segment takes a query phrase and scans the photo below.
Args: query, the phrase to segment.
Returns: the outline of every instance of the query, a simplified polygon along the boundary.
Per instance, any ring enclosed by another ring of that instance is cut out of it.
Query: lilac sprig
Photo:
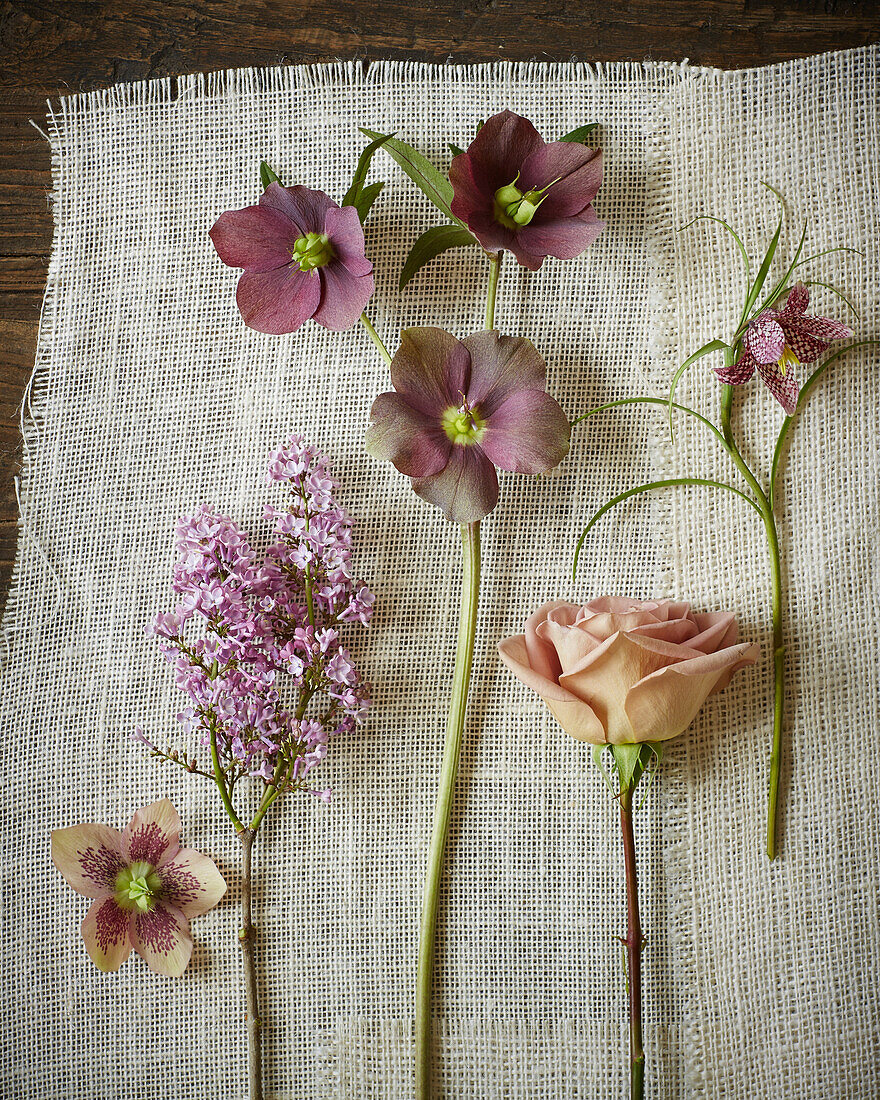
[[[283,505],[267,505],[263,516],[274,523],[273,541],[261,559],[235,521],[205,505],[178,523],[173,587],[179,598],[173,611],[158,614],[148,629],[173,667],[176,682],[190,700],[178,717],[186,732],[211,753],[211,772],[235,828],[244,828],[232,805],[232,791],[244,776],[263,780],[265,793],[250,828],[256,829],[270,804],[284,791],[306,789],[328,801],[331,791],[314,789],[307,777],[325,757],[331,737],[352,732],[362,723],[369,704],[368,690],[341,638],[350,623],[369,623],[375,596],[351,571],[352,520],[334,500],[339,486],[330,473],[326,459],[296,435],[269,459],[268,481],[286,486],[287,498]],[[204,775],[191,758],[158,749],[139,730],[137,736],[157,755]]]

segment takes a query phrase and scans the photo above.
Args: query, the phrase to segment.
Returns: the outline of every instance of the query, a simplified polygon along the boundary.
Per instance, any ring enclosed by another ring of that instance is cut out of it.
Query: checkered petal
[[[783,353],[785,342],[785,334],[782,326],[777,320],[764,316],[758,316],[749,326],[743,339],[744,348],[754,359],[759,364],[768,364],[777,361]]]
[[[792,416],[797,404],[799,389],[799,384],[793,370],[789,367],[783,375],[778,363],[768,364],[759,363],[757,369],[762,379],[774,397],[783,408],[787,415]]]
[[[751,379],[755,371],[757,363],[748,352],[744,352],[735,362],[728,367],[715,368],[715,372],[721,381],[734,385],[743,384]]]
[[[802,316],[797,318],[786,326],[786,328],[827,341],[846,339],[853,335],[853,331],[847,326],[830,318]]]
[[[804,314],[809,302],[809,290],[807,286],[801,283],[797,283],[790,291],[788,295],[784,306],[780,313],[781,318],[788,319]]]
[[[828,343],[819,339],[812,335],[797,330],[789,327],[787,334],[789,346],[800,363],[811,363],[820,357],[828,348]]]

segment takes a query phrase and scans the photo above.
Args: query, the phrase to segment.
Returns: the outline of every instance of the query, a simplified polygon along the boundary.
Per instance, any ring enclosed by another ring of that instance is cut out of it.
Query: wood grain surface
[[[468,62],[500,59],[523,60],[682,60],[724,68],[750,67],[880,41],[880,5],[872,0],[796,0],[787,3],[720,0],[463,0],[394,0],[187,0],[115,2],[56,0],[0,0],[0,606],[8,590],[19,529],[14,479],[19,459],[18,406],[33,363],[38,319],[52,237],[47,198],[51,186],[48,146],[29,120],[42,124],[47,99],[121,82],[216,69],[354,58]]]

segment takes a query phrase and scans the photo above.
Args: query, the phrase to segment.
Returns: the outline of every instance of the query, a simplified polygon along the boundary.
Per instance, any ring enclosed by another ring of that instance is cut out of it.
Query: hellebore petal
[[[223,212],[208,233],[220,258],[228,266],[242,268],[254,272],[268,271],[290,264],[292,246],[299,234],[289,220],[276,210],[261,206],[253,206],[242,209]]]
[[[178,850],[174,856],[159,864],[156,871],[161,883],[161,896],[163,901],[188,917],[201,915],[215,906],[227,891],[227,885],[213,861],[208,857],[192,849],[185,848]]]
[[[498,483],[494,467],[478,445],[452,447],[447,465],[436,474],[413,481],[413,489],[419,496],[442,509],[449,519],[460,524],[475,522],[486,516],[496,506],[498,495]]]
[[[239,281],[236,296],[238,307],[246,324],[257,331],[273,335],[279,335],[295,331],[316,312],[321,298],[321,282],[317,272],[305,272],[289,266],[268,272],[244,272]]]
[[[325,216],[324,230],[332,242],[337,258],[353,276],[366,276],[372,273],[374,265],[365,257],[365,241],[363,229],[356,209],[352,206],[340,208],[332,206],[327,209]]]
[[[404,397],[411,406],[430,416],[440,416],[448,407],[460,405],[462,394],[468,390],[471,363],[466,348],[452,335],[436,327],[418,327],[403,331],[400,346],[393,358],[391,366],[391,377],[395,390]]]
[[[448,462],[453,445],[436,420],[413,408],[399,393],[387,392],[376,397],[371,412],[371,423],[365,435],[366,450],[376,459],[391,461],[399,471],[411,477],[425,477],[438,473]]]
[[[563,219],[579,214],[595,197],[602,183],[603,164],[601,151],[570,142],[552,142],[535,152],[523,163],[520,181],[522,190],[550,187],[541,207],[543,215],[549,219]]]
[[[595,214],[591,206],[582,213],[563,219],[536,221],[522,228],[517,235],[517,241],[519,248],[532,255],[541,256],[551,256],[561,259],[572,259],[584,251],[598,237],[605,225]]]
[[[467,157],[473,169],[473,176],[481,189],[491,189],[492,195],[500,187],[510,182],[526,160],[544,147],[544,143],[534,126],[529,120],[508,110],[504,110],[486,120],[463,156]],[[455,189],[452,168],[460,158],[456,157],[450,168],[450,179]]]
[[[321,298],[320,303],[312,316],[315,321],[332,331],[340,331],[351,327],[357,323],[374,290],[374,280],[371,274],[356,276],[343,264],[331,262],[317,270],[321,288]]]
[[[133,946],[130,935],[131,921],[131,913],[121,908],[111,896],[93,901],[81,925],[81,932],[88,954],[100,971],[107,972],[116,971],[128,957]]]
[[[153,803],[135,813],[123,834],[123,847],[129,863],[144,862],[156,866],[163,858],[170,859],[179,851],[180,818],[172,803],[166,798]]]
[[[300,186],[284,187],[273,181],[260,197],[259,202],[261,207],[274,209],[287,218],[298,230],[297,236],[302,236],[309,232],[324,233],[326,213],[337,205],[325,193]]]
[[[570,423],[557,402],[543,390],[528,390],[513,394],[487,418],[487,424],[480,445],[494,464],[504,470],[520,473],[541,474],[557,466],[570,450]]]
[[[543,390],[546,378],[546,364],[532,343],[525,338],[504,336],[494,330],[481,332],[467,337],[461,342],[470,355],[471,364],[467,394],[469,402],[480,406],[483,416],[489,416],[513,394],[523,390]]]
[[[117,876],[128,864],[127,857],[123,855],[122,836],[117,830],[98,824],[83,824],[51,831],[51,856],[56,867],[71,887],[79,893],[90,898],[98,898],[112,893]]]
[[[131,935],[132,944],[137,952],[152,970],[166,976],[177,977],[182,974],[192,956],[193,944],[189,932],[189,921],[178,909],[160,902],[151,912],[135,912],[132,920]]]

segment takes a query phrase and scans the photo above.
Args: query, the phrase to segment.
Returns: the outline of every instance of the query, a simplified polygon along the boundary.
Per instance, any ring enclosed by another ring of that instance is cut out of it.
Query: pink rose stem
[[[782,749],[784,697],[785,651],[782,629],[783,596],[780,552],[772,499],[762,488],[741,455],[734,440],[731,425],[733,390],[732,385],[724,385],[722,394],[721,425],[726,447],[735,464],[753,491],[764,524],[770,561],[774,670],[774,715],[769,779],[766,848],[768,858],[772,860],[776,857],[777,826],[779,799],[779,783]],[[729,367],[733,361],[736,349],[730,348],[724,351],[725,367]]]
[[[464,726],[472,670],[480,581],[480,525],[478,521],[461,525],[463,561],[462,592],[456,655],[443,758],[440,772],[423,896],[417,971],[415,1036],[416,1048],[416,1100],[431,1100],[432,1001],[439,885],[441,877]],[[490,256],[485,326],[488,331],[494,330],[496,300],[502,252]]]
[[[627,954],[628,992],[630,1020],[630,1090],[631,1100],[642,1100],[644,1088],[645,1057],[642,1042],[641,956],[644,945],[639,912],[636,858],[633,832],[632,795],[638,780],[634,779],[630,786],[622,786],[618,795],[624,854],[625,876],[627,895],[627,935],[620,941],[625,945]]]

